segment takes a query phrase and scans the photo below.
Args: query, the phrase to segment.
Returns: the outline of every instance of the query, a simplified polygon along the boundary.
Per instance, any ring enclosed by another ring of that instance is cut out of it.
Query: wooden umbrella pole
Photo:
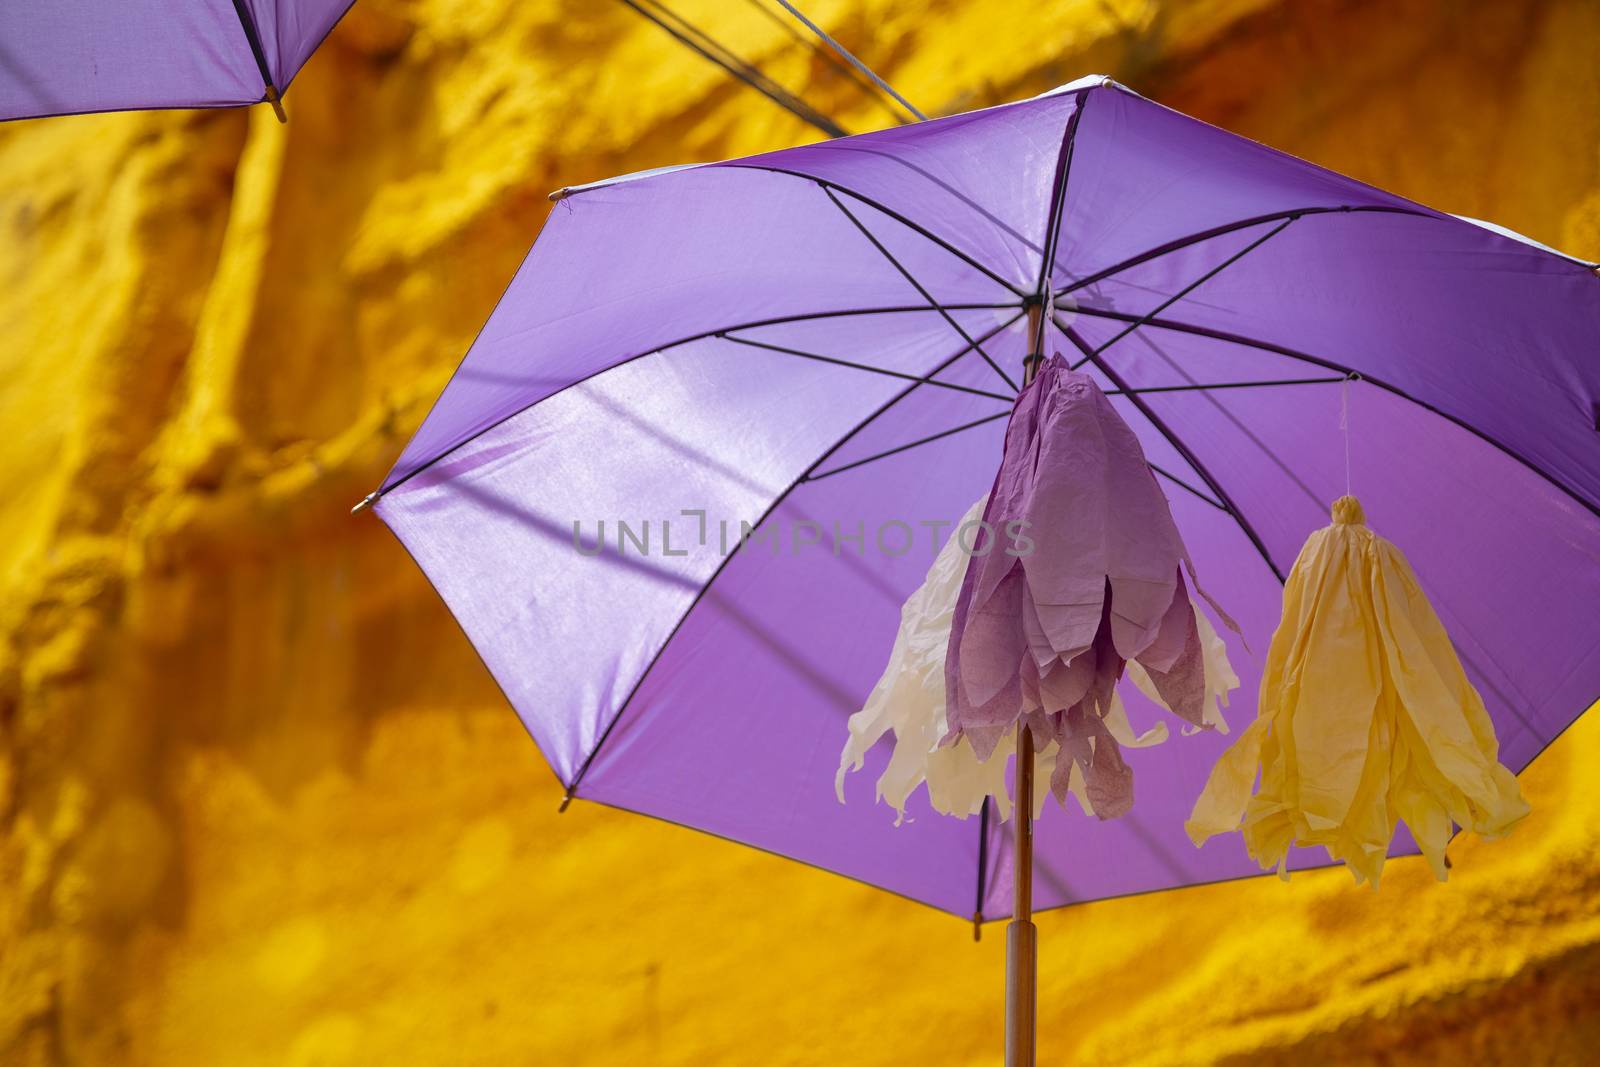
[[[1036,928],[1031,920],[1033,789],[1033,741],[1030,728],[1019,723],[1013,814],[1014,852],[1014,913],[1007,929],[1007,1012],[1006,1067],[1035,1067],[1037,938]]]
[[[1014,887],[1013,917],[1007,928],[1007,990],[1006,1067],[1035,1067],[1036,1021],[1037,937],[1032,915],[1033,800],[1034,745],[1030,728],[1019,720],[1013,801]],[[1044,321],[1044,306],[1042,302],[1028,306],[1029,353],[1024,366],[1024,386],[1031,383],[1042,360]]]

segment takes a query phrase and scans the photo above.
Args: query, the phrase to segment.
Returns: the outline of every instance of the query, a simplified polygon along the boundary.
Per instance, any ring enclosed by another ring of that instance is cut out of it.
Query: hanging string
[[[1360,375],[1353,371],[1345,376],[1341,382],[1341,407],[1339,427],[1343,436],[1345,469],[1346,481],[1345,496],[1352,495],[1350,435],[1349,416],[1349,388],[1351,381],[1360,381]]]

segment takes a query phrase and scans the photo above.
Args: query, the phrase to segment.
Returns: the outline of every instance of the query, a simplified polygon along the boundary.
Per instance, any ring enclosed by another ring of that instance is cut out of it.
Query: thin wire
[[[903,107],[920,121],[927,121],[927,116],[908,101],[873,71],[808,18],[787,0],[776,0],[779,4],[856,68],[892,97]]]
[[[1352,492],[1350,433],[1349,418],[1349,388],[1351,381],[1360,379],[1359,373],[1351,372],[1342,379],[1341,388],[1341,409],[1339,426],[1343,436],[1346,483],[1345,495],[1349,496]]]
[[[857,86],[898,123],[903,125],[910,120],[893,106],[892,99],[886,96],[870,81],[865,78],[853,67],[843,61],[835,54],[804,35],[789,22],[771,8],[765,0],[746,0],[749,4],[757,9],[765,17],[777,25],[789,36]]]
[[[734,53],[657,0],[645,0],[655,11],[648,10],[635,0],[618,0],[625,6],[662,29],[682,44],[808,123],[831,137],[848,136],[847,131],[825,115],[763,74],[760,70]]]
[[[664,0],[643,0],[651,7],[674,22],[681,29],[696,39],[702,54],[709,49],[711,58],[731,73],[757,88],[790,111],[831,136],[845,136],[849,133],[827,116],[769,77],[753,64],[739,56],[710,35],[667,6]],[[672,27],[662,26],[670,32]]]

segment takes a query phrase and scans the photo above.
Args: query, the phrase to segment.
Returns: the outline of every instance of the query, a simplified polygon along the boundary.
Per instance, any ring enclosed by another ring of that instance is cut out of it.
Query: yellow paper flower
[[[1465,675],[1449,639],[1400,550],[1368,529],[1357,498],[1345,495],[1333,505],[1333,524],[1310,535],[1285,584],[1283,617],[1270,645],[1261,685],[1258,716],[1217,762],[1186,826],[1197,846],[1211,835],[1241,829],[1250,855],[1265,868],[1276,867],[1285,878],[1285,855],[1292,845],[1321,845],[1361,881],[1378,882],[1397,820],[1405,822],[1440,880],[1446,877],[1445,849],[1453,824],[1487,837],[1502,836],[1529,811],[1513,774],[1498,762],[1498,744],[1482,699]]]

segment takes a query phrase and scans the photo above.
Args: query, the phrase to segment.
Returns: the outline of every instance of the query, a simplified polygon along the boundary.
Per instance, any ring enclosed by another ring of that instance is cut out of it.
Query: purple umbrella
[[[225,107],[270,102],[281,121],[286,119],[279,99],[299,70],[354,0],[145,0],[17,0],[0,6],[0,120],[92,112],[169,108]]]
[[[861,707],[891,651],[902,602],[918,587],[949,527],[991,486],[1029,343],[1028,314],[1050,301],[1049,344],[1092,375],[1140,439],[1198,571],[1244,632],[1223,634],[1248,695],[1280,611],[1282,577],[1346,485],[1340,402],[1349,393],[1351,469],[1374,526],[1405,548],[1493,716],[1505,764],[1520,771],[1600,693],[1592,604],[1600,601],[1600,281],[1594,267],[1503,230],[1418,205],[1191,119],[1096,76],[1028,101],[745,159],[654,172],[563,190],[544,231],[448,386],[378,492],[369,498],[447,602],[571,796],[664,818],[832,870],[979,922],[1011,913],[1015,848],[996,818],[937,818],[919,793],[902,825],[870,793],[889,746],[879,745],[840,806],[832,787],[847,716]],[[1235,836],[1193,848],[1182,825],[1227,737],[1206,734],[1129,754],[1140,784],[1132,813],[1103,823],[1051,807],[1037,825],[1032,888],[1040,908],[1258,874]],[[1296,850],[1290,869],[1325,864],[1322,854]],[[1242,726],[1254,710],[1241,696],[1233,712]]]

